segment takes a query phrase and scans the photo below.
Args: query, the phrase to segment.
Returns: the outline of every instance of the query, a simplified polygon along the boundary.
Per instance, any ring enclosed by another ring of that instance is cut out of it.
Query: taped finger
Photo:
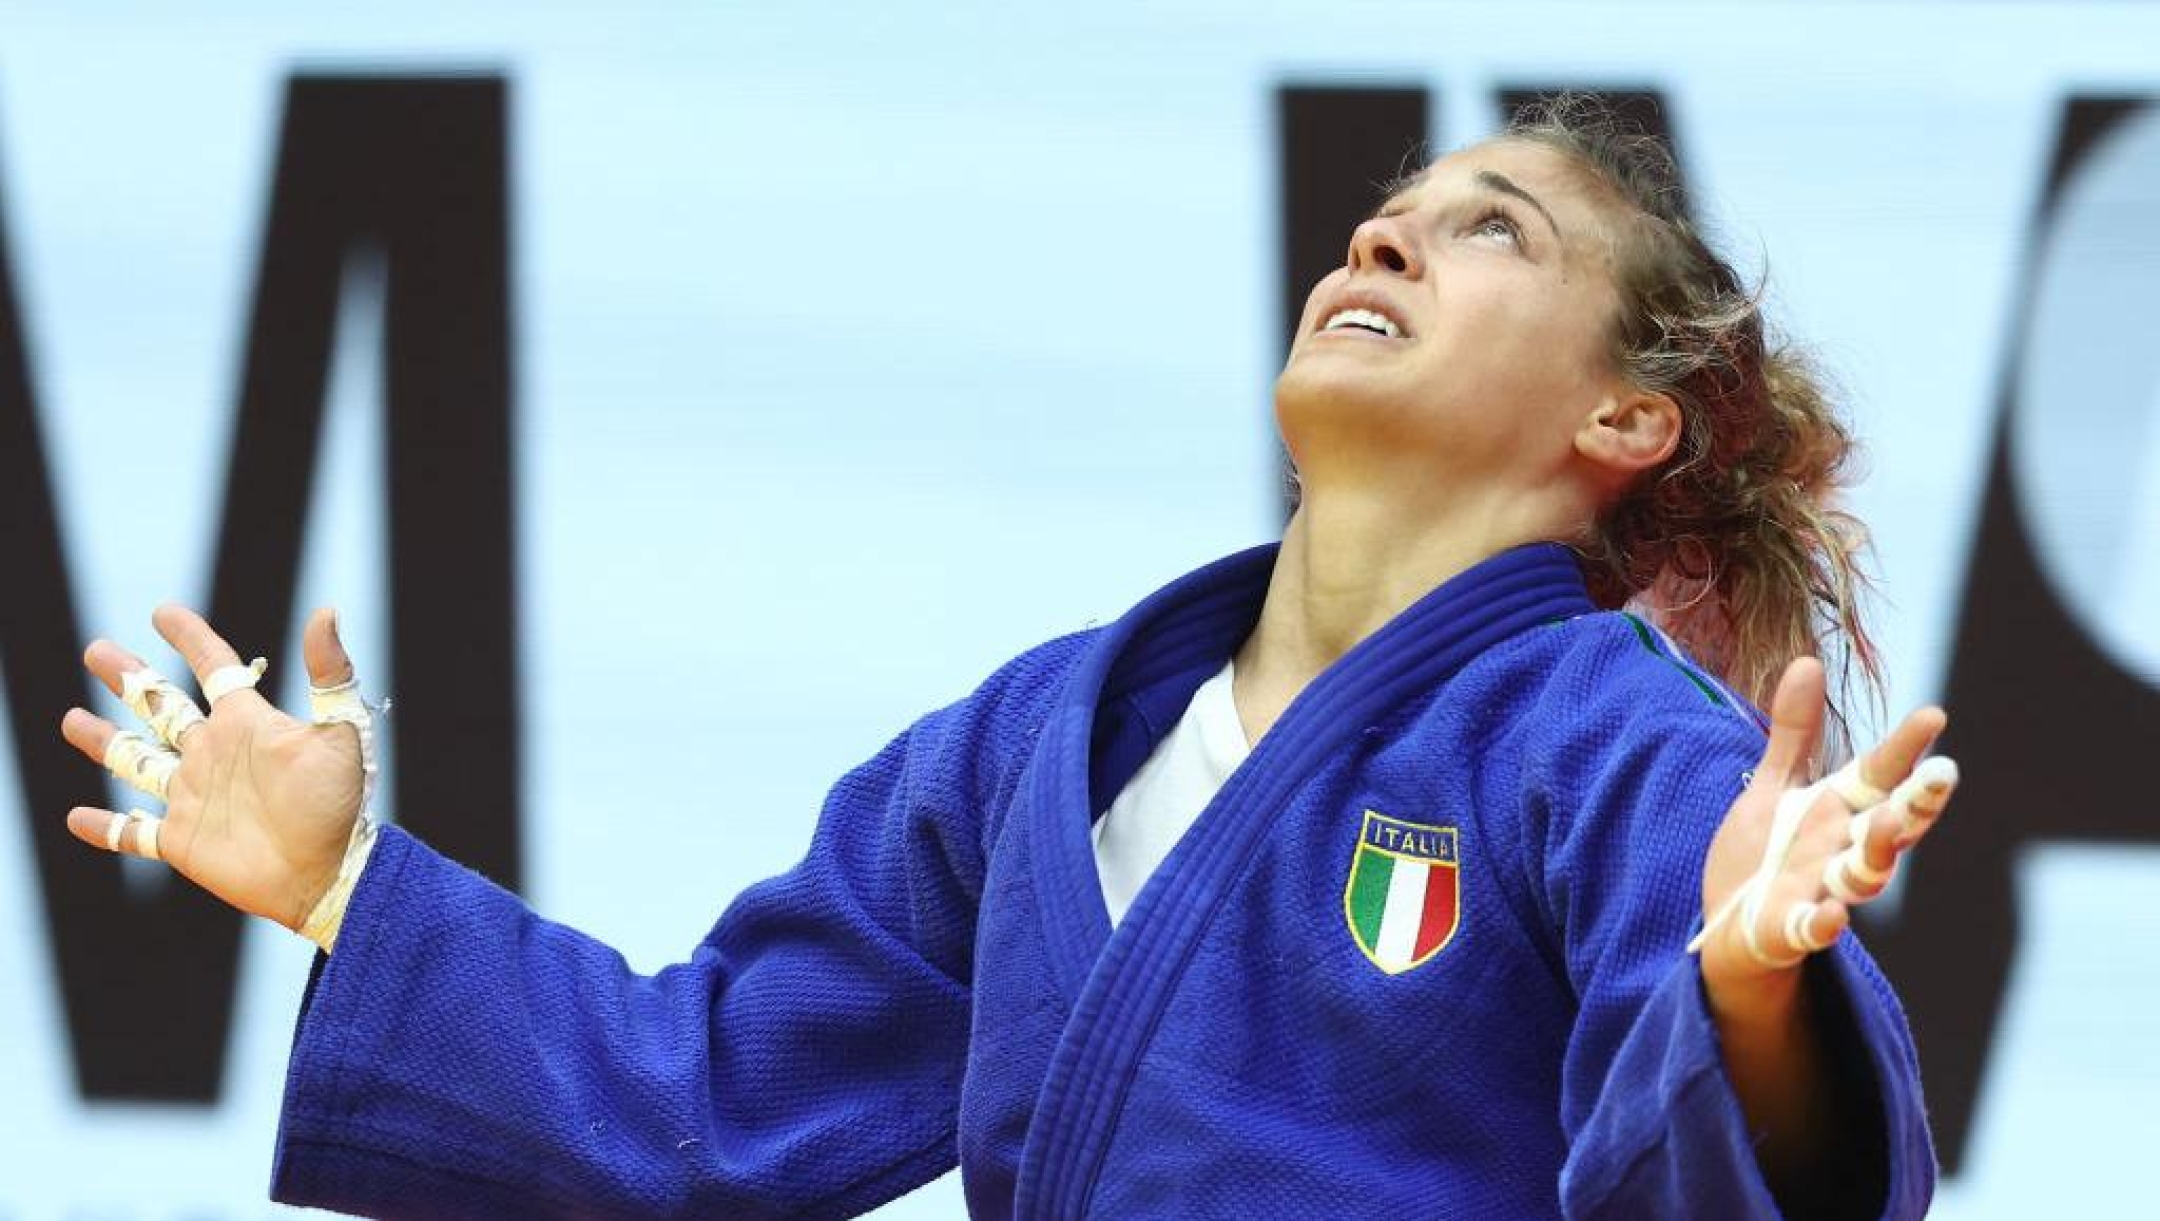
[[[205,719],[200,709],[187,694],[157,671],[146,666],[120,675],[120,696],[127,707],[142,719],[158,740],[178,750],[185,734]]]
[[[1850,810],[1857,812],[1868,809],[1884,801],[1888,794],[1862,777],[1859,760],[1854,760],[1839,768],[1821,783],[1837,794]]]
[[[206,700],[214,708],[225,697],[239,690],[255,688],[267,669],[267,659],[259,657],[244,665],[229,665],[216,668],[202,678],[202,686]]]
[[[312,719],[318,724],[351,724],[357,732],[363,778],[361,811],[368,811],[378,773],[374,727],[375,712],[360,696],[357,676],[328,687],[311,686],[309,692]]]
[[[1849,907],[1861,905],[1879,896],[1895,874],[1895,864],[1888,870],[1878,870],[1867,862],[1863,845],[1856,844],[1834,855],[1825,862],[1823,880],[1826,890]]]
[[[129,814],[135,830],[134,854],[152,861],[162,861],[160,846],[160,835],[163,819],[139,810],[131,810]]]
[[[359,695],[359,685],[356,677],[328,687],[311,686],[309,690],[310,706],[313,719],[316,723],[363,723],[371,720],[371,711]]]
[[[1954,760],[1943,756],[1934,756],[1922,761],[1889,798],[1890,807],[1897,812],[1901,821],[1899,833],[1900,840],[1908,839],[1939,816],[1953,793],[1959,780],[1959,769]]]
[[[1760,932],[1761,915],[1759,907],[1752,918],[1742,924],[1744,947],[1749,956],[1759,965],[1769,970],[1784,970],[1799,964],[1807,955],[1807,951],[1794,936],[1794,911],[1811,910],[1811,905],[1797,903],[1793,909],[1789,909],[1782,930],[1789,956],[1780,957],[1770,954],[1762,943]]]
[[[135,733],[123,731],[114,734],[106,748],[103,759],[104,766],[116,777],[143,792],[164,800],[172,776],[180,767],[180,756],[170,748],[152,743]]]
[[[125,812],[108,814],[103,837],[104,847],[110,852],[121,855],[130,855],[153,861],[162,861],[161,844],[162,819],[139,809],[131,809]]]
[[[1818,907],[1815,903],[1802,902],[1794,904],[1787,909],[1783,929],[1787,945],[1803,957],[1828,947],[1829,942],[1817,939],[1814,935],[1812,925]]]

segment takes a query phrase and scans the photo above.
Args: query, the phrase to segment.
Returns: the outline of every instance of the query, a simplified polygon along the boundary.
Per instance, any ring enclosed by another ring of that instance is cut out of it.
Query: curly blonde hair
[[[1857,447],[1813,363],[1765,324],[1760,297],[1706,242],[1681,207],[1678,169],[1666,143],[1629,125],[1593,95],[1565,94],[1541,99],[1516,113],[1501,138],[1537,144],[1564,155],[1622,203],[1612,266],[1619,303],[1611,337],[1612,358],[1638,387],[1669,396],[1681,409],[1683,424],[1677,451],[1610,505],[1581,549],[1593,596],[1608,608],[1634,602],[1745,697],[1766,708],[1783,667],[1800,655],[1830,653],[1835,744],[1849,751],[1850,722],[1844,708],[1857,676],[1872,704],[1881,705],[1882,663],[1863,616],[1865,528],[1836,502]]]

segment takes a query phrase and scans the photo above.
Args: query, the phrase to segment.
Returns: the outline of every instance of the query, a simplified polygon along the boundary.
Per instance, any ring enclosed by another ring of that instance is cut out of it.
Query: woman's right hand
[[[157,835],[157,853],[181,874],[237,909],[298,929],[336,877],[366,790],[359,733],[348,723],[319,724],[287,715],[249,686],[230,691],[205,710],[208,718],[178,732],[179,765],[167,784],[165,817]],[[240,665],[240,658],[201,616],[183,607],[167,604],[152,615],[158,631],[185,660],[200,684],[223,667]],[[303,655],[313,686],[328,689],[350,681],[353,668],[336,632],[334,611],[315,611],[303,631]],[[66,740],[102,766],[118,726],[77,707],[66,713],[61,728]],[[123,673],[144,669],[144,661],[110,641],[97,640],[85,651],[85,665],[111,692],[121,694]],[[80,840],[103,849],[113,822],[127,816],[96,807],[77,806],[68,813],[68,827]],[[130,820],[118,849],[142,855],[142,821]],[[154,747],[155,735],[141,731]]]

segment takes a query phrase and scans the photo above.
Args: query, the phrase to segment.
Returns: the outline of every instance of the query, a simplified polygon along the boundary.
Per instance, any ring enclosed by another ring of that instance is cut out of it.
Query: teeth
[[[1401,337],[1400,328],[1386,316],[1375,311],[1354,308],[1340,311],[1328,318],[1322,329],[1333,330],[1348,326],[1353,326],[1377,332],[1392,339]]]

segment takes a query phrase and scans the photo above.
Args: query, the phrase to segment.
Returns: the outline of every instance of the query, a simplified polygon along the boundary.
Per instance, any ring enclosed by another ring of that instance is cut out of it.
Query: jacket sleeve
[[[968,1031],[975,906],[981,890],[984,807],[1001,801],[1032,723],[1028,695],[1050,679],[1040,657],[1010,666],[968,700],[924,719],[833,788],[803,864],[744,892],[686,961],[645,977],[604,944],[533,914],[519,899],[394,828],[386,828],[354,893],[335,953],[317,960],[294,1041],[278,1137],[272,1196],[285,1202],[394,1218],[722,1216],[740,1218],[851,1216],[919,1185],[954,1165],[957,1103]]]
[[[1761,734],[1741,718],[1698,706],[1684,715],[1643,715],[1639,706],[1591,722],[1557,749],[1532,804],[1543,805],[1543,898],[1579,1007],[1563,1067],[1562,1121],[1570,1146],[1561,1181],[1563,1212],[1570,1218],[1776,1218],[1781,1211],[1764,1181],[1706,1002],[1698,960],[1683,948],[1699,923],[1701,874],[1708,844],[1761,750]],[[1809,964],[1808,992],[1838,1096],[1857,1101],[1841,1121],[1834,1168],[1801,1216],[1921,1218],[1932,1193],[1935,1167],[1910,1035],[1895,996],[1853,935]]]

